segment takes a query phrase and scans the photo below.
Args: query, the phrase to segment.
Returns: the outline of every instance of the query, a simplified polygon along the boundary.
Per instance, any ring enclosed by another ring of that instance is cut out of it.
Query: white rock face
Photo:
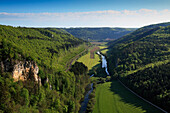
[[[14,81],[22,80],[23,81],[31,79],[29,80],[35,80],[33,81],[40,83],[41,85],[41,79],[38,75],[39,69],[36,63],[32,61],[25,61],[23,62],[21,61],[16,64],[14,66],[13,70],[12,75],[14,79]]]

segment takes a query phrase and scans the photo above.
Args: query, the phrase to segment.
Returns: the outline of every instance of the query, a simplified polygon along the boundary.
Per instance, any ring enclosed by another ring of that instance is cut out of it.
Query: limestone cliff
[[[15,82],[16,81],[20,80],[24,81],[29,80],[33,80],[41,85],[41,79],[38,75],[39,69],[36,63],[32,61],[15,61],[15,63],[14,64],[10,62],[6,61],[2,62],[1,60],[1,70],[5,72],[10,72],[11,69],[12,73],[12,76]]]

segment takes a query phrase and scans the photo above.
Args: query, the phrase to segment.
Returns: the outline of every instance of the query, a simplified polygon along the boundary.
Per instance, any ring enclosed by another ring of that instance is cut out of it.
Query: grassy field
[[[101,77],[105,77],[102,75],[106,74],[104,69],[101,68],[100,56],[95,53],[94,55],[94,59],[92,58],[90,58],[90,51],[89,53],[83,56],[78,59],[78,62],[82,62],[87,66],[89,71],[89,75],[94,74],[95,74],[95,76]],[[97,46],[101,48],[100,49],[106,48],[106,46]],[[102,50],[102,52],[105,51],[107,50]],[[89,51],[91,50],[90,48]]]
[[[88,70],[90,70],[95,66],[99,64],[100,64],[100,57],[96,54],[94,54],[94,59],[91,59],[90,56],[90,51],[89,53],[83,56],[78,59],[78,62],[83,62],[88,68]]]
[[[145,113],[161,113],[161,111],[160,111],[154,107],[137,97],[129,91],[122,86],[118,81],[114,80],[115,81],[104,83],[105,84],[100,84],[97,86],[96,93],[96,102],[95,107],[93,111],[93,113]]]
[[[91,59],[90,56],[90,51],[89,53],[83,56],[78,59],[78,62],[83,62],[88,68],[88,70],[90,70],[95,66],[99,65],[101,62],[100,63],[100,59],[99,55],[95,54],[94,55],[94,59]],[[107,48],[107,46],[97,46],[101,49],[106,49],[101,51],[103,53],[105,53],[109,50],[104,48]]]
[[[97,46],[101,49],[103,50],[101,51],[103,54],[107,54],[105,53],[109,50],[108,49],[106,45],[101,45],[103,46]]]

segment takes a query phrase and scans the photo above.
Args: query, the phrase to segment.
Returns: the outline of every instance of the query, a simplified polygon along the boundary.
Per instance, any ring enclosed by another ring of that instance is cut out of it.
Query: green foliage
[[[75,75],[80,75],[85,74],[86,75],[88,71],[87,65],[86,67],[82,62],[75,62],[74,66],[73,64],[70,70],[72,73],[73,71]]]
[[[112,43],[110,46],[111,50],[112,49],[109,54],[110,54],[110,56],[109,63],[113,65],[109,65],[113,68],[120,74],[125,73],[128,71],[130,71],[142,68],[142,67],[146,67],[144,66],[150,64],[157,62],[163,62],[170,59],[170,51],[169,53],[170,45],[169,39],[170,37],[170,26],[166,26],[168,27],[154,27],[150,28],[147,27],[141,28],[132,33],[113,42]]]
[[[71,72],[65,72],[66,68],[66,64],[74,57],[78,54],[85,50],[86,41],[77,38],[61,29],[47,28],[26,28],[6,26],[0,25],[0,65],[1,69],[0,74],[0,111],[5,112],[20,112],[24,113],[29,112],[53,113],[60,112],[58,113],[69,112],[78,112],[80,106],[80,102],[84,95],[85,89],[88,83],[88,78],[89,78],[86,74],[87,68],[83,69],[83,75],[79,76],[75,75]],[[32,61],[38,63],[39,71],[38,75],[40,76],[42,85],[41,86],[37,83],[31,80],[14,82],[12,76],[13,66],[19,61]]]
[[[132,89],[140,95],[160,106],[168,111],[170,111],[169,107],[170,105],[169,100],[170,100],[169,96],[170,97],[169,87],[170,85],[170,63],[166,64],[165,64],[158,66],[147,68],[141,71],[139,71],[130,75],[129,75],[125,78],[124,79],[124,83],[125,83]]]
[[[23,105],[28,106],[29,104],[29,91],[25,88],[23,88],[21,92],[21,96],[24,98],[23,103],[24,101]]]
[[[169,73],[170,51],[170,23],[163,23],[161,24],[152,25],[144,27],[143,27],[121,38],[110,43],[109,62],[109,69],[113,76],[118,78],[122,80],[127,86],[131,88],[136,92],[152,102],[156,104],[169,111],[169,107],[168,109],[170,97],[169,96]]]
[[[3,55],[1,56],[7,58],[8,57],[11,59],[20,59],[18,58],[21,54],[21,58],[23,58],[29,60],[33,60],[37,62],[40,66],[45,66],[49,68],[53,67],[64,68],[63,65],[65,63],[70,59],[69,57],[64,60],[61,60],[62,57],[63,59],[63,55],[71,56],[69,55],[74,55],[76,54],[74,52],[78,51],[78,53],[80,48],[81,50],[79,51],[83,51],[83,47],[77,47],[82,43],[86,42],[73,36],[67,33],[65,33],[59,30],[53,31],[52,29],[36,28],[16,28],[8,26],[2,26],[1,24],[0,29],[0,34],[2,38],[2,42],[0,43],[3,49],[1,50]],[[62,62],[65,61],[64,63]]]

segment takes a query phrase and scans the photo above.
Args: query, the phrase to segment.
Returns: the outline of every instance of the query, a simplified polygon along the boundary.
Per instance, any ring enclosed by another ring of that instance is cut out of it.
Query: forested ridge
[[[76,37],[79,38],[87,40],[100,40],[113,39],[117,39],[135,30],[137,28],[108,28],[102,27],[104,28],[67,28],[63,29],[65,30]]]
[[[140,95],[145,98],[164,109],[168,111],[170,111],[169,107],[170,99],[170,83],[169,79],[170,75],[169,69],[170,69],[169,61],[170,63],[170,23],[162,23],[160,24],[152,25],[143,27],[121,38],[109,43],[110,49],[108,53],[109,57],[108,56],[109,62],[109,69],[113,76],[118,78],[134,91]]]
[[[141,71],[131,74],[127,76],[123,79],[124,83],[125,83],[132,89],[137,93],[148,100],[154,103],[162,108],[167,109],[165,110],[170,111],[169,107],[170,105],[169,100],[170,102],[170,90],[169,92],[170,86],[170,63],[166,64],[164,64],[159,66],[151,67],[145,69]]]
[[[77,112],[79,111],[81,99],[84,98],[85,88],[88,83],[88,76],[86,76],[86,71],[82,72],[84,73],[74,74],[74,70],[65,72],[65,66],[69,60],[79,53],[83,51],[87,45],[87,42],[80,39],[74,37],[73,35],[69,34],[63,30],[51,28],[32,28],[14,27],[10,26],[0,25],[0,60],[1,64],[0,75],[0,112],[19,112],[23,113],[34,112],[40,112],[44,113],[55,112],[63,113]],[[14,82],[14,79],[12,77],[12,72],[15,64],[19,63],[21,61],[28,61],[35,62],[38,66],[39,70],[38,75],[41,79],[41,85],[34,81],[30,78],[26,81],[21,81],[21,80]],[[87,70],[82,63],[78,67],[84,70]]]

